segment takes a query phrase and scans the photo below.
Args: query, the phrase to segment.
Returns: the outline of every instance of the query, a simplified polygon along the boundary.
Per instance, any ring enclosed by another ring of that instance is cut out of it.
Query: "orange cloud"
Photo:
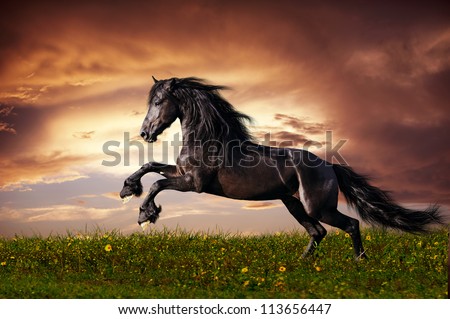
[[[12,124],[2,121],[1,118],[5,118],[9,116],[10,115],[17,115],[12,111],[14,110],[14,106],[4,105],[0,104],[0,132],[5,132],[13,134],[17,134],[17,131],[14,129]]]
[[[274,208],[281,206],[278,204],[276,204],[272,202],[248,202],[241,208],[248,210],[262,210]]]
[[[86,131],[84,132],[77,132],[72,135],[74,137],[78,139],[91,139],[93,134],[96,132],[94,131]]]
[[[16,130],[15,130],[11,124],[4,122],[0,122],[0,132],[5,132],[13,134],[17,134]]]
[[[83,156],[68,156],[61,153],[51,153],[53,154],[17,157],[12,160],[2,159],[0,166],[0,174],[3,178],[0,182],[0,191],[29,190],[30,185],[38,184],[40,183],[45,184],[62,183],[88,177],[76,171],[73,167],[82,163],[86,160]]]

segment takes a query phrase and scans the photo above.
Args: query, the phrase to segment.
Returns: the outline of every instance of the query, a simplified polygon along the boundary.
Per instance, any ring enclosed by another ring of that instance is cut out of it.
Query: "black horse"
[[[372,224],[414,233],[426,231],[428,225],[443,222],[437,206],[432,206],[424,211],[406,209],[396,204],[386,192],[368,184],[368,178],[357,174],[349,167],[328,163],[308,151],[299,149],[269,147],[256,144],[244,124],[244,120],[251,120],[248,116],[239,112],[218,93],[226,87],[206,84],[202,79],[192,78],[175,78],[159,81],[155,79],[149,95],[148,110],[141,129],[141,138],[150,143],[156,142],[158,136],[178,118],[181,123],[183,142],[176,166],[153,162],[147,163],[125,180],[120,196],[126,201],[133,195],[140,196],[143,191],[140,177],[152,171],[167,178],[154,182],[140,208],[138,223],[144,228],[150,223],[155,223],[162,208],[155,205],[154,198],[161,190],[170,189],[185,192],[190,191],[207,193],[242,200],[269,200],[280,199],[295,218],[307,231],[311,238],[302,256],[310,255],[327,233],[321,222],[341,229],[351,236],[356,258],[365,257],[359,227],[359,221],[343,214],[337,210],[339,188],[349,204],[355,207],[362,219]]]

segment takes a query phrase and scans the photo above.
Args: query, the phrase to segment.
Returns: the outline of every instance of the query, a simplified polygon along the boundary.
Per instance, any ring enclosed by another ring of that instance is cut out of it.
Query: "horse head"
[[[176,87],[177,81],[176,79],[160,80],[156,80],[153,76],[154,84],[149,94],[148,111],[142,125],[140,134],[143,139],[148,142],[151,143],[156,141],[158,136],[167,128],[179,117],[180,113],[178,101],[172,94]]]

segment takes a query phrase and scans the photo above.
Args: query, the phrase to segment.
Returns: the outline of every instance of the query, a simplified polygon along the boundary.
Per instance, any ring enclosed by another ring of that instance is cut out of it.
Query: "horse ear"
[[[164,84],[164,89],[168,92],[172,93],[175,90],[177,82],[175,78],[173,78],[169,80]]]
[[[159,82],[153,75],[152,78],[154,82],[155,83]]]

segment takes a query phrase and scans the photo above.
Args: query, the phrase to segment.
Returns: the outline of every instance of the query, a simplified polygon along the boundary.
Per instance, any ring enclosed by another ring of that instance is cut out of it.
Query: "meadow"
[[[7,298],[444,298],[448,297],[447,266],[448,233],[445,229],[421,236],[370,229],[363,229],[363,240],[369,259],[358,262],[354,261],[350,237],[341,231],[331,230],[314,255],[305,259],[298,258],[308,241],[307,235],[297,232],[249,236],[226,234],[195,233],[182,231],[153,232],[124,236],[117,232],[82,234],[69,234],[62,236],[0,238],[0,298]]]

